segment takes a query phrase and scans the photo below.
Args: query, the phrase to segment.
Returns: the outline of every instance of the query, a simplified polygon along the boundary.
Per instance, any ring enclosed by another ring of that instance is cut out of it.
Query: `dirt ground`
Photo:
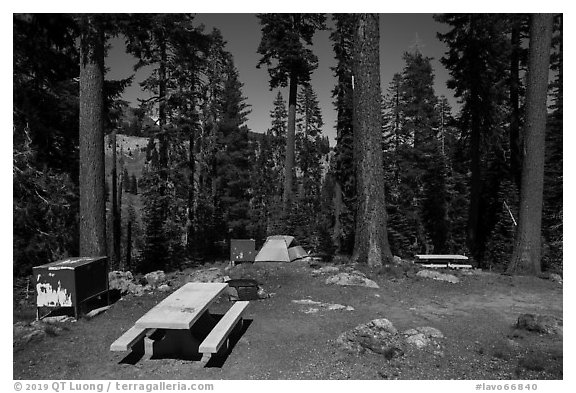
[[[161,379],[165,380],[256,379],[405,379],[563,379],[562,335],[544,335],[515,329],[514,324],[521,313],[544,314],[563,317],[562,286],[552,281],[534,277],[514,277],[491,273],[462,275],[460,283],[451,283],[405,275],[365,272],[380,285],[380,289],[325,284],[326,275],[313,276],[311,267],[304,263],[239,266],[231,276],[256,278],[267,292],[275,294],[270,298],[251,302],[246,312],[247,327],[228,355],[209,367],[202,367],[199,362],[176,359],[141,359],[133,364],[123,362],[124,354],[109,352],[110,345],[139,318],[168,294],[161,292],[152,292],[139,297],[129,295],[114,303],[108,311],[92,319],[66,323],[65,330],[14,348],[13,361],[13,379]],[[402,356],[388,360],[382,355],[370,352],[358,355],[344,352],[336,343],[337,337],[344,332],[376,318],[387,318],[400,331],[419,326],[434,326],[444,334],[441,351],[433,351],[426,348],[407,352]],[[308,307],[291,301],[302,299],[353,306],[354,311],[321,309],[315,313],[307,313]],[[32,312],[21,305],[14,309],[14,320],[31,318]],[[230,304],[224,296],[215,305],[211,312],[224,313]]]

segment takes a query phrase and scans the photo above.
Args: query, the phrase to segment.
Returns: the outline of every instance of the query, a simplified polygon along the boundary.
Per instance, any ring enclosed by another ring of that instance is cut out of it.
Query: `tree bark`
[[[355,151],[357,166],[357,207],[355,245],[352,260],[358,263],[364,263],[370,266],[380,266],[386,262],[391,261],[392,257],[387,237],[384,183],[384,170],[383,165],[380,102],[381,100],[379,54],[379,18],[377,14],[358,14],[355,29],[354,62],[353,73],[355,77],[354,84],[354,127]]]
[[[522,165],[521,160],[520,121],[520,97],[519,93],[520,75],[520,55],[521,39],[520,35],[521,21],[519,16],[513,16],[511,35],[511,47],[512,45],[511,55],[510,94],[511,117],[509,134],[511,170],[513,178],[519,191],[521,186],[521,169]]]
[[[121,225],[119,207],[119,194],[117,176],[117,157],[116,144],[117,140],[116,135],[116,131],[113,131],[111,135],[112,155],[112,167],[111,171],[112,189],[112,243],[112,259],[111,263],[115,268],[119,268],[121,258],[120,247]]]
[[[295,73],[292,73],[289,84],[289,105],[286,142],[286,149],[284,173],[284,189],[283,194],[284,216],[287,217],[290,211],[293,197],[292,193],[293,181],[293,173],[295,149],[295,125],[298,81]]]
[[[132,262],[131,263],[132,245],[132,222],[130,217],[127,226],[127,236],[126,245],[126,261],[125,266],[124,266],[126,270],[130,270]]]
[[[528,72],[526,100],[526,116],[524,131],[524,156],[522,162],[522,183],[520,195],[519,225],[517,230],[512,258],[508,268],[509,273],[538,274],[541,270],[541,231],[544,173],[545,149],[545,137],[547,113],[547,102],[548,80],[553,19],[552,14],[532,14],[531,19]]]
[[[79,177],[80,199],[80,256],[107,256],[106,244],[105,191],[103,99],[104,63],[104,34],[103,29],[96,16],[85,15],[81,17],[81,24],[82,28],[80,40],[79,111],[79,146],[80,166]]]
[[[188,180],[189,182],[187,208],[187,220],[186,227],[187,225],[186,245],[187,249],[190,254],[193,254],[194,250],[195,228],[195,197],[196,199],[195,190],[196,184],[195,157],[195,129],[192,127],[189,138],[189,158],[188,163],[189,169]]]

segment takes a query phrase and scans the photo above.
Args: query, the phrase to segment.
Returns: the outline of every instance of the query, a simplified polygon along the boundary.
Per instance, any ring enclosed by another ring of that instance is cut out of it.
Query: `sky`
[[[243,87],[243,93],[251,110],[247,123],[251,131],[263,133],[270,127],[271,120],[269,115],[278,90],[270,91],[269,86],[269,76],[265,65],[261,69],[255,68],[261,56],[256,52],[261,38],[261,27],[255,14],[207,14],[196,14],[195,21],[199,24],[204,24],[206,33],[218,27],[226,43],[226,49],[232,53]],[[445,32],[449,27],[435,22],[431,14],[380,14],[380,53],[381,85],[385,92],[394,74],[402,71],[404,64],[402,57],[403,53],[412,49],[417,43],[423,55],[433,58],[432,64],[435,75],[435,91],[438,96],[443,95],[447,97],[453,108],[457,106],[452,92],[446,88],[446,81],[449,77],[447,70],[440,64],[440,59],[446,51],[446,46],[436,38],[437,32]],[[336,129],[336,113],[331,92],[337,82],[331,67],[335,66],[336,62],[329,37],[330,30],[316,32],[312,49],[319,59],[318,68],[312,73],[311,84],[317,95],[324,121],[323,134],[329,136],[331,147],[335,145]],[[107,78],[114,79],[126,77],[134,73],[132,68],[136,61],[131,55],[125,53],[123,39],[114,39],[106,64],[110,68]],[[137,84],[147,76],[147,70],[136,73],[134,82],[125,92],[123,98],[136,107],[138,98],[146,97]],[[288,98],[288,89],[280,89],[286,102]],[[326,22],[329,28],[333,27],[332,19],[329,15]]]

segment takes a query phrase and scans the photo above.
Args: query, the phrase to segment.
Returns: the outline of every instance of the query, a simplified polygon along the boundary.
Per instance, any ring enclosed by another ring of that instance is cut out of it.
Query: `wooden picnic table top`
[[[457,255],[437,254],[429,254],[425,255],[414,255],[419,259],[426,259],[431,260],[435,259],[444,260],[468,260],[468,257],[461,255]]]
[[[138,320],[136,321],[135,326],[142,328],[181,329],[189,329],[194,323],[221,294],[229,284],[223,283],[187,283],[159,303]]]

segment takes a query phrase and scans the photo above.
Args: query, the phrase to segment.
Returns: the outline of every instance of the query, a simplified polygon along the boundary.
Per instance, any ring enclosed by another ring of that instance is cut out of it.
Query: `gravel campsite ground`
[[[74,322],[65,322],[26,342],[17,342],[14,336],[13,379],[209,379],[444,379],[563,379],[563,334],[544,334],[514,328],[520,314],[527,313],[550,315],[563,318],[562,284],[543,278],[510,276],[485,272],[470,274],[455,272],[461,282],[454,283],[418,277],[413,272],[390,269],[363,272],[381,288],[332,285],[325,283],[330,274],[316,271],[305,262],[288,264],[240,265],[226,272],[231,278],[255,278],[272,297],[251,302],[246,312],[247,326],[227,356],[210,367],[201,367],[200,362],[175,359],[141,359],[134,364],[123,362],[124,354],[109,351],[110,345],[138,319],[171,292],[151,291],[139,296],[129,294],[117,301],[105,312],[91,319],[82,318]],[[426,325],[437,329],[444,335],[434,345],[422,348],[408,347],[401,356],[389,356],[371,351],[355,353],[343,349],[337,339],[341,334],[369,321],[386,317],[399,332]],[[32,301],[14,301],[14,323],[24,324],[33,320],[34,308]],[[191,270],[168,275],[173,290],[183,283]],[[223,313],[229,306],[227,298],[222,297],[211,311]],[[349,308],[312,307],[314,302],[343,305]]]

